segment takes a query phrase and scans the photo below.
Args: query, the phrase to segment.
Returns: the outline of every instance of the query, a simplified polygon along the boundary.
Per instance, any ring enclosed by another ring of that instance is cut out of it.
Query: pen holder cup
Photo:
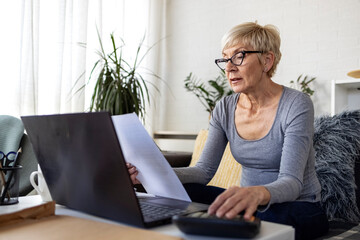
[[[0,205],[9,205],[18,203],[19,191],[19,180],[20,176],[19,171],[21,170],[22,166],[17,166],[13,167],[6,167],[0,168]]]

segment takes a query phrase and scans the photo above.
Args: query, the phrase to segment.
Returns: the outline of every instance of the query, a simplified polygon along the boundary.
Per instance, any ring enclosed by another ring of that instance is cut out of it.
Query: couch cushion
[[[228,189],[231,186],[240,184],[241,172],[241,166],[233,157],[230,150],[229,144],[227,144],[226,148],[223,155],[222,159],[217,171],[212,179],[207,185],[215,186]],[[194,166],[198,160],[201,154],[205,144],[208,134],[208,130],[201,130],[196,138],[195,145],[190,166]]]
[[[190,162],[192,158],[192,154],[191,152],[175,151],[162,151],[162,153],[166,159],[169,163],[171,167],[185,167],[189,166]]]
[[[356,223],[342,222],[336,221],[333,221],[329,222],[329,230],[327,234],[321,237],[315,239],[318,240],[342,240],[340,239],[356,240],[360,239],[360,224]]]
[[[360,215],[357,203],[355,189],[356,189],[354,173],[355,162],[359,160],[360,150],[360,111],[348,111],[332,116],[323,116],[315,119],[314,145],[316,162],[315,167],[322,189],[321,193],[322,197],[321,203],[327,215],[329,220],[335,220],[357,222],[360,220]]]

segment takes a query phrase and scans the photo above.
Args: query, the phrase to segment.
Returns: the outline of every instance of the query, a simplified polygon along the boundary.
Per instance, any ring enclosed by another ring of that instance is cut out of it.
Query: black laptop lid
[[[99,112],[95,113],[84,113],[34,116],[25,116],[21,117],[48,186],[52,197],[57,203],[68,207],[102,217],[138,226],[143,226],[143,220],[127,169],[110,115],[106,112]]]

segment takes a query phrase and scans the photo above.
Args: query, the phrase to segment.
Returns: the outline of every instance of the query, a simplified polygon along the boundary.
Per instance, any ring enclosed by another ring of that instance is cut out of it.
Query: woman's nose
[[[232,70],[236,69],[236,66],[230,61],[227,61],[225,67],[225,71],[227,72],[234,71]]]

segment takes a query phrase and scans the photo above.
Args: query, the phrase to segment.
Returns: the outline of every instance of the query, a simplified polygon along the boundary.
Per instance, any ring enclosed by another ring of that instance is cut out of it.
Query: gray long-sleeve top
[[[265,186],[271,194],[271,199],[265,210],[272,204],[290,201],[303,201],[314,202],[319,201],[321,188],[315,172],[314,165],[315,161],[313,143],[314,121],[314,111],[311,99],[301,92],[284,86],[284,89],[278,107],[275,119],[269,132],[262,138],[255,140],[245,140],[238,135],[234,122],[236,105],[240,94],[235,94],[226,97],[219,101],[212,113],[207,140],[200,159],[194,167],[180,168],[174,169],[181,182],[186,183],[193,182],[207,184],[213,177],[220,163],[227,142],[229,142],[232,155],[242,166],[241,186]]]

